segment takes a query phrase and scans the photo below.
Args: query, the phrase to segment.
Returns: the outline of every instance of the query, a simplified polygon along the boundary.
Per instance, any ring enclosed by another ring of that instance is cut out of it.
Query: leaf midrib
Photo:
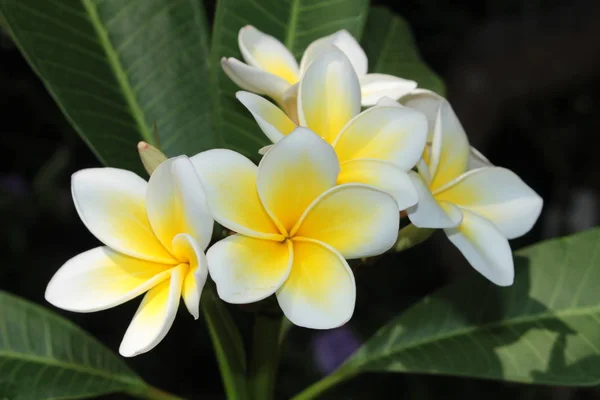
[[[420,341],[410,342],[405,346],[394,350],[388,353],[381,352],[382,356],[368,358],[361,362],[353,363],[351,357],[348,361],[347,366],[340,367],[340,370],[357,370],[375,362],[378,362],[402,352],[438,341],[444,340],[459,336],[464,336],[469,335],[477,331],[504,326],[511,326],[551,319],[559,319],[568,317],[588,315],[589,314],[600,313],[600,306],[595,306],[574,310],[570,309],[549,313],[550,312],[522,317],[518,317],[508,320],[501,320],[496,322],[460,329],[435,336],[426,338]]]

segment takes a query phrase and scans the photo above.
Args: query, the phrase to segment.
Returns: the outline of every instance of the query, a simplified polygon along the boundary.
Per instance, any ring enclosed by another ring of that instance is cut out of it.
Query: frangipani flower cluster
[[[234,59],[223,59],[223,68],[232,79],[248,92],[237,92],[237,97],[273,143],[257,166],[245,156],[226,149],[208,150],[192,157],[165,158],[159,153],[145,163],[152,174],[148,182],[128,171],[109,168],[88,169],[73,174],[72,189],[75,206],[85,226],[105,245],[73,257],[54,275],[46,291],[46,299],[57,307],[78,312],[93,312],[113,307],[146,293],[121,344],[120,353],[130,357],[153,349],[165,336],[173,323],[181,298],[194,319],[199,317],[199,302],[208,274],[214,280],[220,299],[235,304],[257,302],[274,294],[285,316],[296,325],[324,330],[345,324],[353,314],[356,298],[355,279],[346,260],[380,255],[390,249],[397,240],[402,210],[416,227],[442,229],[476,270],[498,285],[511,285],[514,273],[509,240],[528,232],[540,214],[543,200],[511,171],[495,166],[469,146],[467,136],[447,100],[431,92],[415,88],[417,83],[386,75],[368,74],[366,54],[346,30],[315,41],[308,47],[299,66],[289,51],[276,39],[247,26],[239,34],[240,48],[248,66]],[[234,233],[210,246],[214,220]],[[277,105],[258,95],[269,95]]]

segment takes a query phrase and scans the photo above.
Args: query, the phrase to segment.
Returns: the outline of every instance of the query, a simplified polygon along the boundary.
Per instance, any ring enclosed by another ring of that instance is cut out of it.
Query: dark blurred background
[[[529,234],[512,242],[515,249],[542,239],[563,235],[598,225],[600,217],[600,160],[597,149],[600,123],[600,0],[484,0],[470,1],[428,0],[373,1],[393,9],[409,21],[424,59],[447,83],[447,95],[473,142],[495,164],[513,169],[545,199],[545,208],[538,223]],[[79,220],[72,204],[69,187],[70,174],[81,168],[98,166],[98,162],[69,125],[40,82],[7,36],[0,36],[0,125],[1,139],[0,166],[0,258],[0,288],[45,305],[44,288],[55,271],[69,258],[98,244]],[[313,332],[297,328],[292,329],[285,344],[276,397],[285,399],[336,366],[380,324],[427,294],[471,269],[443,235],[436,234],[429,242],[399,255],[384,256],[374,265],[360,267],[355,271],[359,290],[357,311],[350,325],[331,332]],[[599,389],[572,389],[526,386],[460,378],[392,374],[364,375],[326,394],[323,398],[364,399],[402,398],[407,400],[454,399],[576,400],[600,399]],[[133,368],[154,385],[192,399],[224,399],[218,371],[204,324],[182,312],[164,341],[151,352],[128,361]],[[138,305],[136,300],[117,308],[94,314],[59,313],[74,321],[115,351]],[[246,332],[251,318],[240,309],[232,309]],[[207,1],[208,15],[214,12],[214,1]]]

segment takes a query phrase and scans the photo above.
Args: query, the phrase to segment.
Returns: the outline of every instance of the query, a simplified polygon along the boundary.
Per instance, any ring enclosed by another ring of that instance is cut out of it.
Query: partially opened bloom
[[[443,228],[451,242],[456,246],[475,269],[495,284],[503,286],[512,284],[514,277],[514,269],[511,249],[508,240],[521,236],[530,230],[540,214],[543,202],[541,198],[515,174],[507,169],[494,166],[470,146],[466,135],[458,119],[448,102],[435,94],[423,92],[410,105],[416,107],[435,106],[425,112],[435,115],[431,144],[427,146],[423,159],[418,168],[419,174],[412,172],[411,176],[419,194],[419,203],[408,209],[408,217],[415,226],[423,228]]]
[[[350,61],[339,49],[330,45],[329,50],[318,55],[307,69],[299,85],[298,102],[299,125],[309,128],[334,147],[341,169],[337,183],[364,183],[380,189],[392,195],[397,201],[400,210],[416,204],[417,195],[407,173],[420,159],[426,143],[427,121],[422,113],[406,107],[394,106],[375,106],[361,112],[361,95],[359,81]],[[262,97],[246,92],[238,92],[237,97],[251,112],[261,128],[271,141],[276,143],[296,128],[296,124],[279,108]]]
[[[74,174],[72,178],[72,194],[78,214],[86,226],[104,245],[82,253],[68,261],[57,271],[46,289],[46,300],[59,308],[79,312],[94,312],[114,307],[147,292],[126,332],[119,351],[124,356],[134,356],[151,350],[165,337],[173,322],[182,297],[189,312],[197,319],[199,315],[199,301],[208,273],[204,251],[210,242],[214,221],[209,212],[199,179],[189,159],[183,156],[165,161],[156,168],[148,183],[133,173],[125,170],[110,168],[85,169]]]
[[[349,320],[353,313],[355,302],[355,284],[353,274],[345,260],[382,254],[392,246],[397,237],[399,213],[392,197],[376,189],[360,184],[335,185],[339,171],[339,163],[331,146],[307,129],[299,128],[272,148],[257,167],[247,158],[230,150],[214,149],[195,155],[192,160],[205,189],[209,206],[217,222],[237,233],[215,244],[208,250],[207,257],[211,276],[215,282],[220,298],[231,303],[246,303],[255,302],[274,294],[287,318],[296,325],[319,329],[325,329],[340,326]]]
[[[360,85],[362,92],[363,105],[367,106],[374,105],[381,96],[386,96],[396,99],[416,88],[416,82],[384,74],[368,74],[368,60],[366,54],[349,32],[342,30],[314,41],[306,49],[299,65],[290,51],[277,39],[261,32],[252,26],[245,26],[239,30],[238,42],[245,64],[234,58],[223,58],[221,63],[224,70],[231,79],[239,86],[244,89],[252,92],[269,96],[281,105],[285,107],[286,100],[295,90],[294,86],[309,66],[310,62],[332,45],[340,49],[347,55],[360,79]]]

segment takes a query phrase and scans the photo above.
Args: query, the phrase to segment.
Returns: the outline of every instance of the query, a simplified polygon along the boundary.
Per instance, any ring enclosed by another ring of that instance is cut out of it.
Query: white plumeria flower
[[[72,194],[79,216],[91,233],[105,245],[82,253],[68,261],[58,270],[48,285],[45,296],[50,303],[62,309],[78,312],[94,312],[114,307],[147,292],[126,332],[119,350],[121,355],[131,357],[151,350],[165,337],[173,322],[182,296],[188,310],[196,320],[199,316],[199,304],[201,293],[207,278],[208,268],[204,252],[211,238],[214,221],[209,211],[201,184],[192,164],[186,156],[167,160],[159,165],[148,182],[129,171],[111,168],[84,169],[72,176]]]
[[[221,62],[223,69],[232,80],[243,89],[271,97],[290,113],[294,114],[293,105],[286,99],[295,97],[295,87],[311,62],[319,55],[333,45],[340,49],[348,56],[356,73],[360,80],[360,87],[362,91],[362,105],[367,106],[374,105],[381,97],[386,96],[397,99],[415,89],[417,85],[416,81],[406,80],[390,75],[373,73],[368,75],[368,59],[363,49],[348,31],[342,30],[314,41],[306,49],[299,65],[294,57],[284,44],[272,36],[263,33],[252,26],[245,26],[239,30],[238,41],[239,47],[246,64],[234,58],[223,58]]]
[[[398,235],[399,214],[393,198],[387,194],[371,187],[359,184],[336,185],[340,164],[332,147],[306,128],[299,128],[268,151],[257,168],[248,158],[229,150],[213,149],[199,154],[191,158],[204,186],[210,208],[216,220],[225,227],[237,233],[215,244],[208,250],[207,257],[211,276],[216,283],[220,298],[231,303],[246,303],[255,302],[275,294],[286,317],[296,325],[317,329],[326,329],[340,326],[350,319],[354,311],[356,291],[353,274],[345,260],[377,255],[387,251],[394,243]]]
[[[397,200],[399,210],[403,210],[417,202],[418,197],[408,173],[421,158],[426,142],[428,126],[426,118],[422,113],[395,103],[395,106],[375,106],[361,112],[359,80],[349,59],[336,47],[330,46],[328,51],[320,53],[309,66],[299,83],[298,110],[300,125],[315,132],[334,147],[341,169],[337,183],[361,183],[373,186],[390,194]],[[260,96],[247,92],[238,92],[237,97],[249,110],[265,134],[275,144],[295,129],[297,125],[278,107]]]
[[[514,278],[514,269],[512,253],[508,240],[524,235],[530,230],[540,215],[543,199],[510,170],[494,166],[484,157],[470,146],[465,132],[450,105],[446,100],[433,93],[422,92],[417,101],[405,103],[419,108],[429,115],[435,115],[431,142],[424,154],[423,160],[418,167],[419,174],[412,172],[411,176],[419,194],[419,203],[408,209],[408,217],[415,226],[423,228],[443,228],[450,241],[456,246],[475,269],[492,282],[501,286],[512,285]]]

